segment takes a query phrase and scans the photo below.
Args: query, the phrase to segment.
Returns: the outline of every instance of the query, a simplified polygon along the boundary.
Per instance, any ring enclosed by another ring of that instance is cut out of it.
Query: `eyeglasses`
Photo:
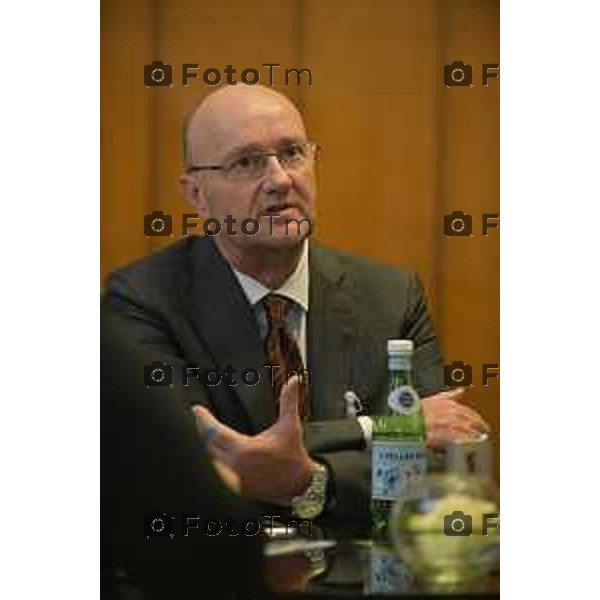
[[[228,178],[232,180],[250,180],[262,177],[266,171],[269,157],[275,157],[285,170],[300,170],[315,160],[319,147],[315,142],[303,142],[288,144],[276,152],[257,151],[245,153],[231,159],[220,165],[192,165],[186,168],[188,173],[207,170],[220,171]]]

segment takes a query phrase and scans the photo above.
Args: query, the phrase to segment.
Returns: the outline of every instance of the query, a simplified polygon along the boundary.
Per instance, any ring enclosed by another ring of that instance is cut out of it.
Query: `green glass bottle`
[[[426,430],[419,397],[413,385],[412,370],[412,361],[414,346],[412,340],[388,340],[388,382],[387,398],[385,403],[386,414],[372,416],[372,477],[371,508],[373,535],[374,539],[381,539],[387,536],[388,522],[393,504],[401,495],[407,484],[418,479],[424,475],[426,470],[426,456],[425,452]]]

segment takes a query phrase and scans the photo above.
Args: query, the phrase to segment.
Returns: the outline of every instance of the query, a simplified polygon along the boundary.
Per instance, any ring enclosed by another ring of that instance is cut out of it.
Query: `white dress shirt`
[[[285,282],[278,289],[271,289],[252,277],[237,270],[233,270],[247,298],[254,310],[262,339],[266,339],[268,325],[265,311],[262,302],[263,298],[270,294],[277,294],[294,301],[286,317],[286,331],[292,335],[298,346],[305,368],[307,368],[307,359],[306,336],[307,313],[309,309],[309,288],[308,241],[305,241],[301,257],[295,270]]]

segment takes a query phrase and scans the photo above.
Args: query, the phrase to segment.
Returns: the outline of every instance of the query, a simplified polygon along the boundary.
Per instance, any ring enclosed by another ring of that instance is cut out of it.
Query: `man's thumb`
[[[279,421],[286,421],[295,420],[300,421],[299,408],[301,386],[299,377],[296,374],[288,379],[282,387],[279,398]]]

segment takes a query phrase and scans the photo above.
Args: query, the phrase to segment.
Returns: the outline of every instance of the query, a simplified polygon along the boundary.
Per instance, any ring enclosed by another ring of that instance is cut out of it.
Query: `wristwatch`
[[[319,516],[322,512],[325,506],[328,477],[328,472],[326,467],[320,463],[315,463],[311,481],[304,493],[298,496],[293,497],[291,502],[294,515],[304,519],[313,519]]]

